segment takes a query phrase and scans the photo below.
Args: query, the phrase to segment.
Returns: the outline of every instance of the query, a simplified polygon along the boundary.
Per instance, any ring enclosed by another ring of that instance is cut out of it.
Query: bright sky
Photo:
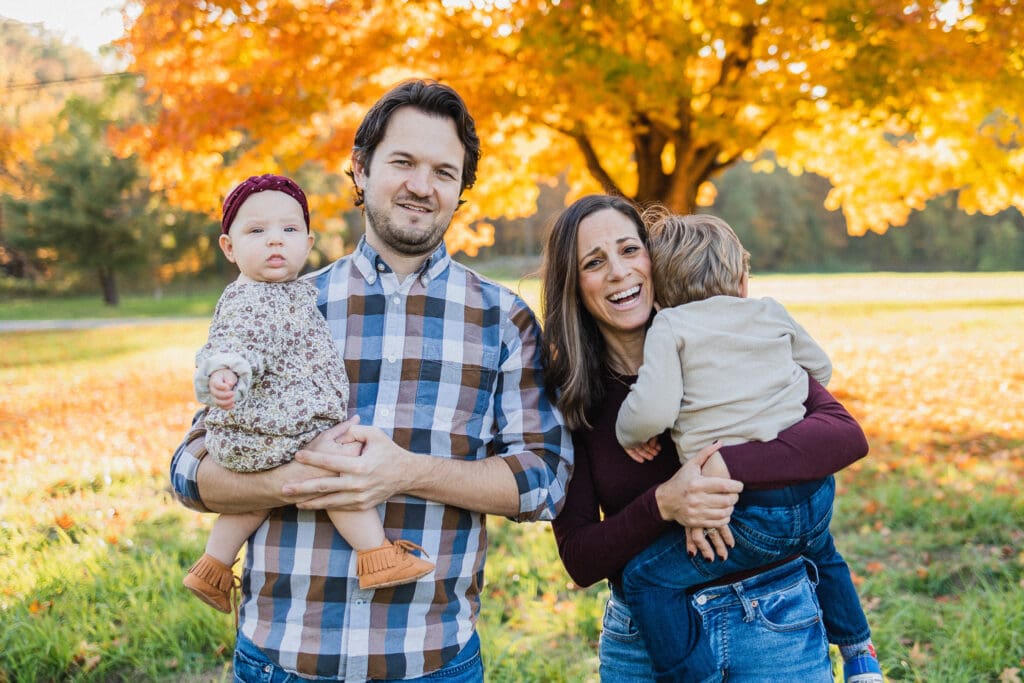
[[[123,3],[118,0],[0,0],[0,16],[26,23],[41,23],[53,33],[62,34],[66,42],[77,44],[97,56],[99,47],[121,36],[123,28],[120,12]]]

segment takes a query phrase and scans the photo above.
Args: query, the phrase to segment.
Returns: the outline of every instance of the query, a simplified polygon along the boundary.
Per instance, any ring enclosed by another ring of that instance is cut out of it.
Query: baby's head
[[[225,199],[222,216],[222,233],[219,239],[219,244],[227,259],[237,264],[241,272],[240,279],[261,282],[283,282],[295,279],[304,265],[314,239],[310,230],[308,204],[304,191],[292,180],[281,175],[266,174],[248,178],[233,189]]]
[[[672,307],[718,295],[745,297],[747,293],[747,280],[749,269],[749,254],[743,247],[735,233],[725,221],[711,215],[689,215],[683,216],[660,213],[650,228],[651,252],[656,299],[662,307]]]

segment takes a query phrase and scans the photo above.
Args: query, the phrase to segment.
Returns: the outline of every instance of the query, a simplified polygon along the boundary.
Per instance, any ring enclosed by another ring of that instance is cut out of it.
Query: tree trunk
[[[116,284],[115,273],[113,269],[105,266],[99,268],[98,273],[103,293],[103,299],[105,304],[111,306],[119,306],[119,296]]]

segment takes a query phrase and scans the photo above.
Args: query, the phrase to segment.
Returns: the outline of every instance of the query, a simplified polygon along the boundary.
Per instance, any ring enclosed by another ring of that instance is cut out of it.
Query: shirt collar
[[[368,244],[364,234],[353,253],[353,262],[359,272],[369,284],[374,284],[381,273],[393,272],[391,268],[383,259],[375,249]],[[443,241],[435,251],[429,256],[415,273],[424,286],[441,275],[450,264],[451,259]]]

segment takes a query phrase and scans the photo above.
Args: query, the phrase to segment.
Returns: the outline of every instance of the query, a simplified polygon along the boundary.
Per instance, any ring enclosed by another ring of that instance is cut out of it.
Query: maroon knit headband
[[[301,205],[308,233],[310,225],[309,209],[306,196],[301,188],[292,180],[284,176],[271,174],[250,177],[241,183],[232,190],[224,201],[222,215],[222,234],[227,234],[231,225],[235,218],[239,209],[248,197],[259,192],[271,190],[283,192],[296,200]]]

